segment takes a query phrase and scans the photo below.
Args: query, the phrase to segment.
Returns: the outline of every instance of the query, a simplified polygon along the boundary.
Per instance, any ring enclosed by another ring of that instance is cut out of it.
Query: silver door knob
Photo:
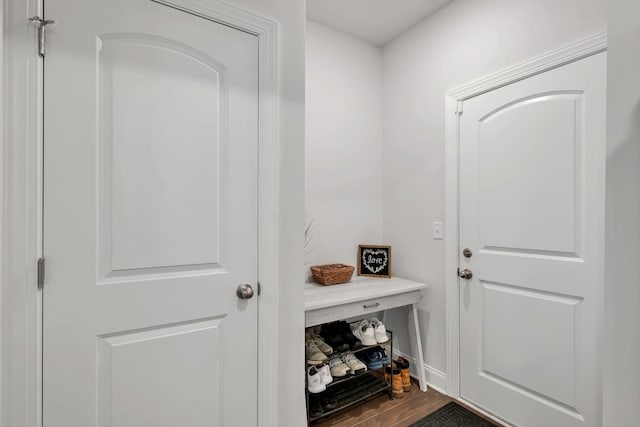
[[[247,284],[242,284],[237,287],[236,294],[240,299],[251,299],[254,295],[254,291],[251,285]]]
[[[465,270],[460,270],[458,271],[458,275],[459,277],[467,280],[472,278],[473,276],[473,274],[471,270],[469,269],[463,269]]]

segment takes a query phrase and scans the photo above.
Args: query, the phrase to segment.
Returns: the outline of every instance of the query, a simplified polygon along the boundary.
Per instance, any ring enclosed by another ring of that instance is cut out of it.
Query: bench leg
[[[418,313],[417,304],[412,304],[409,308],[408,312],[409,322],[409,334],[412,354],[415,359],[416,371],[418,376],[419,386],[421,391],[426,392],[427,390],[427,384],[424,366],[423,351],[420,334]]]

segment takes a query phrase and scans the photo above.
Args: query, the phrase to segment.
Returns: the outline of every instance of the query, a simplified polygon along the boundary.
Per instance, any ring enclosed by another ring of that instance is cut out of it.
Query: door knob
[[[254,291],[251,285],[247,284],[242,284],[237,287],[236,294],[240,299],[251,299],[254,295]]]
[[[458,275],[459,277],[467,280],[472,278],[473,276],[473,274],[471,270],[469,269],[466,269],[462,270],[458,270]]]

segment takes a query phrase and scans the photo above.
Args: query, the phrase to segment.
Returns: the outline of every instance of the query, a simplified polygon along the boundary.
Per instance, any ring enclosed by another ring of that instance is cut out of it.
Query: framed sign
[[[359,245],[358,256],[358,269],[357,273],[359,276],[382,277],[391,278],[391,246],[375,245]]]

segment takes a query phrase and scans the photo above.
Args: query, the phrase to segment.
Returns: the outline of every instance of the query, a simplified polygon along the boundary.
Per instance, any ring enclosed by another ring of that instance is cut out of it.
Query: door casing
[[[459,263],[459,161],[459,140],[460,116],[464,107],[464,101],[492,90],[607,50],[607,33],[604,32],[537,57],[446,92],[445,100],[446,134],[445,159],[446,165],[445,198],[445,264],[446,338],[447,394],[460,400],[459,385],[459,279],[456,273]]]
[[[18,427],[38,427],[42,425],[42,346],[42,293],[36,288],[36,261],[42,254],[42,209],[43,179],[42,173],[43,87],[43,60],[37,56],[37,42],[35,29],[27,23],[26,17],[42,15],[43,5],[41,0],[0,0],[0,104],[0,225],[0,380],[0,425],[14,425]],[[276,340],[280,313],[279,294],[284,291],[279,272],[279,237],[283,231],[279,221],[280,155],[279,114],[278,22],[217,0],[153,0],[159,3],[186,9],[193,13],[255,35],[259,41],[259,138],[258,277],[261,293],[258,303],[258,422],[260,426],[278,426],[278,381],[272,373],[279,370],[278,349],[271,344]]]

